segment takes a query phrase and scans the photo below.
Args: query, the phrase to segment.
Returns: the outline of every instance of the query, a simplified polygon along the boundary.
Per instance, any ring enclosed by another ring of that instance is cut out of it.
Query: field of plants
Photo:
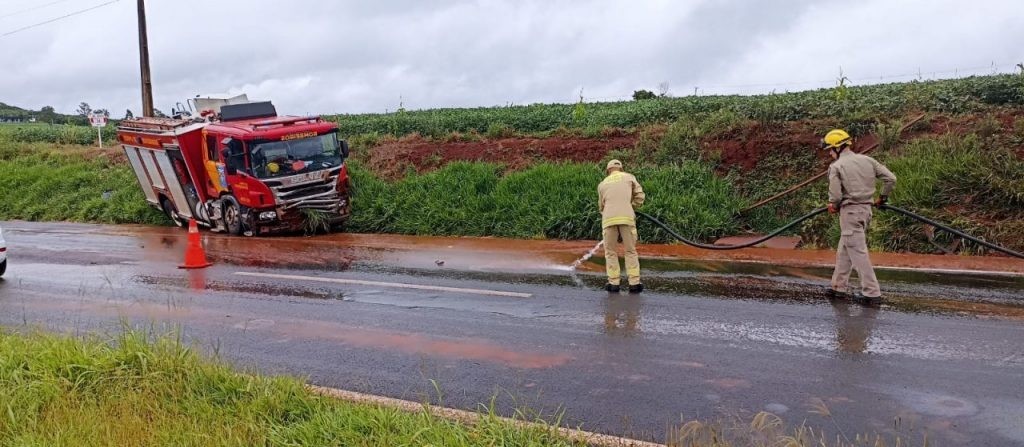
[[[667,124],[685,118],[697,117],[720,111],[730,111],[744,118],[768,124],[806,119],[835,119],[856,133],[867,131],[877,120],[899,117],[913,111],[928,111],[952,114],[978,112],[994,105],[1024,105],[1024,75],[995,75],[961,79],[833,88],[810,91],[749,96],[692,96],[673,98],[659,98],[636,101],[565,104],[540,104],[504,107],[441,109],[410,111],[402,110],[381,114],[340,115],[333,117],[339,124],[342,135],[349,137],[364,134],[374,134],[399,136],[414,133],[434,137],[443,137],[453,132],[483,134],[493,136],[510,130],[524,133],[541,134],[563,128],[630,128],[659,123]]]
[[[859,136],[859,149],[877,140],[881,145],[873,155],[890,166],[900,179],[892,202],[1017,249],[1024,249],[1024,76],[1002,75],[943,81],[851,87],[763,96],[663,98],[630,102],[415,111],[334,117],[353,146],[354,212],[347,231],[435,235],[461,235],[527,238],[593,239],[600,236],[594,189],[602,176],[602,161],[619,157],[644,185],[650,199],[644,209],[692,238],[709,241],[721,236],[747,232],[766,232],[825,202],[825,182],[818,182],[786,198],[749,212],[740,210],[827,168],[828,159],[814,148],[824,131],[843,126]],[[64,220],[157,223],[163,218],[145,205],[127,165],[112,152],[102,158],[83,147],[63,143],[89,144],[69,137],[90,128],[0,125],[0,167],[6,175],[0,181],[0,200],[0,219]],[[874,250],[933,252],[972,250],[905,218],[879,212],[869,238]],[[807,246],[834,246],[839,231],[835,219],[823,215],[796,230]],[[641,223],[640,236],[647,242],[670,242],[667,234]],[[925,116],[901,136],[894,129],[923,112]]]
[[[30,142],[84,145],[98,145],[96,128],[70,124],[22,123],[16,124],[0,124],[0,138],[5,137],[12,140],[22,142]],[[104,145],[113,144],[116,140],[116,127],[108,124],[102,131]]]

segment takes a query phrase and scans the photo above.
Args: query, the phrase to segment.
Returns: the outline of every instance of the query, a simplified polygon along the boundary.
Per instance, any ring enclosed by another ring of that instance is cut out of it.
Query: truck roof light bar
[[[278,125],[291,125],[302,122],[307,122],[314,123],[323,121],[320,117],[314,116],[308,116],[304,117],[295,117],[279,118],[258,122],[251,124],[253,129]]]

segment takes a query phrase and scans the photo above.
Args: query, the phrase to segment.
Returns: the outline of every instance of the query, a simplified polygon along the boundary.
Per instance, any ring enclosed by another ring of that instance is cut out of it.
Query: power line
[[[24,13],[33,11],[64,2],[69,0],[58,0],[52,2],[27,8],[11,13],[0,15],[0,19],[10,17]]]
[[[16,29],[2,34],[0,34],[0,38],[4,37],[23,31],[43,25],[51,23],[80,14],[118,2],[120,0],[112,0],[101,4],[67,14],[62,16]]]

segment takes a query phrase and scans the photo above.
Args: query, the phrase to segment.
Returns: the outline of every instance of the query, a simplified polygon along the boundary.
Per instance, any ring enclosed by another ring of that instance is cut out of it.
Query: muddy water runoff
[[[428,276],[530,284],[557,284],[596,289],[603,285],[604,256],[596,256],[603,244],[593,241],[553,241],[346,234],[257,238],[233,237],[204,232],[203,237],[208,256],[215,264],[241,267],[339,271],[354,269],[386,270]],[[714,252],[678,245],[641,245],[638,249],[642,258],[644,281],[651,292],[742,299],[823,302],[822,289],[828,283],[835,252],[760,248]],[[905,254],[873,254],[890,308],[907,311],[931,311],[1005,316],[1024,319],[1024,261],[995,257],[961,257]],[[140,257],[147,262],[178,262],[185,247],[185,231],[161,227],[52,224],[13,222],[4,224],[14,243],[11,256],[53,262],[132,263]],[[85,240],[95,249],[86,255],[76,248]],[[20,241],[33,248],[30,252],[17,249]]]

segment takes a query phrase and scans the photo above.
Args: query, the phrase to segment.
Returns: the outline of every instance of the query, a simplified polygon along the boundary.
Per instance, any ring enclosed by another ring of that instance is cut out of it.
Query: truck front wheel
[[[232,200],[224,200],[224,225],[228,233],[234,235],[242,235],[242,220],[239,205]]]

